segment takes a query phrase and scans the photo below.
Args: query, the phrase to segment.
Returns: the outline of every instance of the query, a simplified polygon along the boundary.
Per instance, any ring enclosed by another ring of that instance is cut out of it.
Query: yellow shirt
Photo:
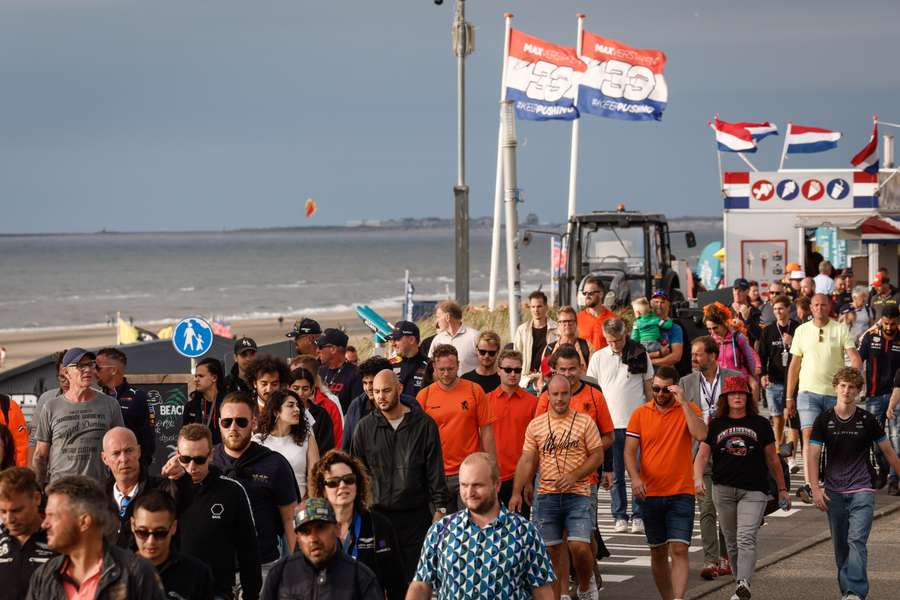
[[[854,348],[847,326],[831,318],[826,326],[820,328],[810,321],[798,326],[794,334],[791,346],[791,355],[802,357],[799,379],[798,392],[804,391],[831,396],[835,395],[832,379],[835,373],[844,366],[844,357],[845,349]]]

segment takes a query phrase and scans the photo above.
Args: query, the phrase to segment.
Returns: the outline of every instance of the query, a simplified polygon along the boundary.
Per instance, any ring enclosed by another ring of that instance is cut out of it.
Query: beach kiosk
[[[724,199],[723,225],[725,256],[725,282],[741,277],[758,281],[763,291],[771,281],[786,278],[785,266],[792,261],[798,263],[809,273],[816,274],[818,266],[813,257],[820,254],[838,268],[852,267],[859,283],[871,281],[879,267],[886,267],[895,282],[898,274],[898,244],[900,240],[900,200],[896,178],[879,188],[895,172],[891,167],[872,174],[857,170],[837,169],[724,172],[722,184]]]

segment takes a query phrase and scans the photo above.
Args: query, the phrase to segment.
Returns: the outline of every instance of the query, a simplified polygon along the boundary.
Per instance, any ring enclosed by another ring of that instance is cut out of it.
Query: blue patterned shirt
[[[414,580],[431,584],[435,597],[440,600],[529,599],[533,589],[556,581],[552,565],[541,535],[531,522],[501,506],[499,516],[482,530],[470,518],[468,510],[463,510],[442,519],[430,527],[423,546]]]

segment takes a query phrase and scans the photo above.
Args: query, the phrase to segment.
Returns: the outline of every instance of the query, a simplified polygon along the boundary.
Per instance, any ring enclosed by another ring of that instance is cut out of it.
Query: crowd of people
[[[663,600],[684,599],[691,578],[688,553],[698,508],[704,560],[700,578],[732,577],[735,600],[749,600],[763,516],[792,504],[789,473],[805,473],[796,497],[828,513],[841,599],[858,600],[867,597],[866,548],[878,488],[898,495],[900,428],[900,319],[896,291],[882,272],[869,289],[855,286],[850,271],[834,274],[825,262],[814,279],[798,269],[764,289],[742,278],[733,282],[731,304],[712,302],[702,312],[706,335],[692,336],[663,289],[633,303],[635,319],[627,321],[602,303],[606,291],[600,278],[583,282],[584,308],[560,307],[551,319],[546,296],[538,290],[527,297],[530,315],[507,346],[493,331],[478,331],[464,322],[464,311],[450,300],[437,305],[437,335],[422,340],[417,324],[403,320],[394,325],[391,355],[360,358],[345,333],[302,318],[288,334],[295,347],[291,360],[262,354],[252,338],[236,339],[231,371],[215,358],[199,360],[173,453],[155,464],[154,416],[145,393],[129,384],[125,351],[71,348],[58,355],[59,387],[42,394],[29,424],[16,402],[0,395],[0,589],[0,598],[262,599],[598,598],[603,579],[597,561],[608,554],[598,526],[598,488],[609,490],[614,533],[644,534],[650,552],[652,577]]]

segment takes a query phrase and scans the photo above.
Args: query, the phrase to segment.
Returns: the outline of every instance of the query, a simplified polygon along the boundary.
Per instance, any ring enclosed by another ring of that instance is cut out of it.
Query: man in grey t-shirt
[[[66,352],[62,362],[70,388],[64,393],[48,399],[38,417],[36,433],[36,445],[33,463],[39,480],[44,484],[66,475],[86,475],[101,483],[106,480],[106,468],[101,459],[102,438],[110,428],[124,425],[120,407],[116,399],[91,389],[95,372],[95,354],[80,348],[72,348]]]

